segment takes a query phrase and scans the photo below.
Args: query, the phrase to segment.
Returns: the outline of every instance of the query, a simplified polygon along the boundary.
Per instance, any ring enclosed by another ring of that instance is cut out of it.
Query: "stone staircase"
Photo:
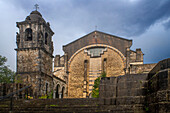
[[[134,105],[107,105],[103,103],[102,104],[103,100],[94,98],[94,99],[83,98],[80,98],[76,99],[41,99],[23,100],[14,100],[13,102],[13,106],[12,113],[55,113],[53,112],[60,113],[135,113],[133,106]],[[10,102],[9,100],[7,101],[0,102],[0,113],[9,113],[10,111]],[[139,106],[137,107],[142,109],[143,106]]]
[[[51,113],[55,112],[60,113],[78,113],[95,112],[108,112],[106,111],[102,111],[102,109],[100,108],[98,99],[34,99],[32,100],[14,100],[13,103],[13,108],[12,112],[14,113],[18,113],[22,112],[27,113],[35,113],[33,112],[40,113]],[[9,101],[0,102],[0,113],[8,113],[10,110],[10,101],[8,100]]]

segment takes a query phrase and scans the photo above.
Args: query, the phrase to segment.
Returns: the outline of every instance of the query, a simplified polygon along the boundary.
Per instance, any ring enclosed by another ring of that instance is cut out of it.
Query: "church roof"
[[[41,13],[36,10],[34,11],[32,11],[29,16],[28,15],[25,19],[25,21],[19,22],[16,23],[18,24],[27,23],[31,23],[36,22],[45,23],[46,25],[46,22],[43,18],[41,14]]]
[[[32,11],[29,16],[26,17],[25,21],[32,21],[30,22],[36,21],[40,21],[45,22],[45,21],[42,16],[40,12],[36,11]]]
[[[72,42],[68,44],[63,46],[63,50],[68,54],[68,58],[69,58],[78,50],[86,46],[96,44],[102,44],[111,46],[117,49],[122,52],[122,54],[126,55],[125,50],[126,52],[126,48],[130,48],[132,44],[132,40],[127,39],[123,38],[113,35],[98,31],[94,31],[90,33]]]
[[[45,23],[45,21],[42,17],[41,13],[37,11],[32,11],[29,16],[30,17],[30,21],[44,21]],[[26,18],[26,20],[27,20],[27,19]]]
[[[46,22],[39,11],[35,10],[36,11],[32,11],[29,16],[27,16],[25,20],[21,22],[17,22],[17,27],[19,27],[19,25],[26,24],[35,23],[39,23],[45,25],[48,29],[49,27],[49,29],[52,33],[53,34],[55,33],[51,30],[49,22]]]

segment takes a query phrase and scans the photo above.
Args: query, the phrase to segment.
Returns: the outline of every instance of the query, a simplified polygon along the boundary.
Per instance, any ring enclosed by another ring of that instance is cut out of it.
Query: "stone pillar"
[[[54,61],[54,67],[59,67],[60,65],[60,55],[56,55]]]
[[[137,48],[139,49],[136,49],[136,62],[143,62],[143,54],[141,50],[141,48]]]
[[[126,73],[129,73],[130,75],[130,70],[129,72],[130,68],[130,48],[127,48],[126,51]]]
[[[56,91],[54,91],[53,94],[53,99],[57,98],[56,97]]]
[[[64,60],[65,72],[68,73],[68,56],[66,52],[64,55]]]
[[[86,98],[87,96],[87,81],[84,80],[83,91],[83,98]]]
[[[61,100],[62,96],[62,93],[59,93],[59,97]]]
[[[67,78],[66,81],[66,96],[68,96],[68,88],[69,80],[68,82],[69,77],[68,64],[68,57],[67,53],[64,53],[64,65],[65,69],[64,67],[65,74],[65,78]]]

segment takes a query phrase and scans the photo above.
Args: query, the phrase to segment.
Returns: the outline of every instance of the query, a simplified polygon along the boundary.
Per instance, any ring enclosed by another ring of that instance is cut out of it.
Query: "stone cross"
[[[34,5],[37,12],[37,9],[39,9],[39,5],[37,4]]]

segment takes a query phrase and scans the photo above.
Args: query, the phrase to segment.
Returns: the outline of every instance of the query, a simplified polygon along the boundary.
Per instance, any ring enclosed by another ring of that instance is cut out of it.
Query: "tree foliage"
[[[7,58],[6,57],[2,57],[0,54],[0,83],[10,83],[14,82],[15,78],[15,72],[10,69],[9,70],[9,66],[6,66],[5,63],[7,62]]]
[[[99,96],[99,91],[100,81],[102,77],[106,77],[106,73],[104,72],[103,72],[100,77],[97,78],[94,82],[92,93],[92,97],[94,98],[98,98]]]

